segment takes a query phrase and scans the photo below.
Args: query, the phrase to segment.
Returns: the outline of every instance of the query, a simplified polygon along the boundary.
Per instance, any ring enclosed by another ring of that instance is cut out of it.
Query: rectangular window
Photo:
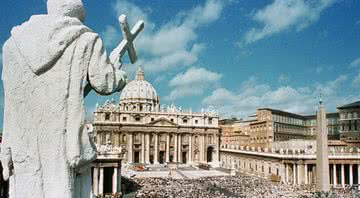
[[[140,117],[136,117],[135,120],[136,121],[140,121],[141,120]]]
[[[128,118],[124,117],[123,116],[122,121],[126,122],[128,120],[126,119]]]
[[[187,119],[183,119],[183,123],[187,123]]]
[[[209,123],[211,126],[212,122],[212,118],[209,118]]]
[[[154,121],[154,118],[151,118],[151,121]]]
[[[198,124],[198,120],[195,120],[195,124]]]

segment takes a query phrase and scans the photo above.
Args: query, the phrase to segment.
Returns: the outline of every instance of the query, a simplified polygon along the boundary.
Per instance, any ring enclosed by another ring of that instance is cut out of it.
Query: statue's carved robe
[[[84,124],[85,117],[83,96],[85,87],[88,82],[99,94],[109,94],[122,89],[125,84],[125,73],[114,67],[109,62],[101,40],[99,37],[75,18],[44,15],[36,15],[20,26],[14,28],[10,37],[3,46],[3,80],[5,95],[3,142],[1,153],[2,164],[7,167],[13,162],[13,174],[10,178],[11,187],[10,192],[11,197],[22,198],[53,198],[90,197],[91,183],[89,165],[96,155],[95,148],[90,140]]]

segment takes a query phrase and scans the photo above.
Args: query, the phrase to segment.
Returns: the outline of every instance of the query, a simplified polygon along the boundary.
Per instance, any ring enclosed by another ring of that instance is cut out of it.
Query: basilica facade
[[[106,147],[112,150],[122,150],[119,156],[122,160],[122,163],[133,164],[166,164],[171,162],[183,164],[189,164],[208,163],[212,165],[217,165],[219,161],[220,130],[218,124],[219,117],[212,107],[206,109],[202,109],[201,112],[184,111],[181,107],[160,105],[160,100],[154,87],[144,79],[144,71],[139,68],[136,73],[135,79],[126,85],[121,94],[119,102],[109,101],[102,105],[97,105],[94,115],[94,140],[98,147]]]

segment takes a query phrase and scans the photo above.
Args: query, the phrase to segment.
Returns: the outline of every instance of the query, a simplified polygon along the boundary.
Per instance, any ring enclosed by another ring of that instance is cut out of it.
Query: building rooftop
[[[357,101],[355,102],[341,106],[337,107],[337,109],[343,109],[356,108],[360,108],[360,101]]]
[[[242,120],[235,118],[225,118],[227,119],[223,119],[219,120],[219,124],[222,125],[231,125],[237,122],[239,122]]]
[[[266,110],[271,111],[271,112],[276,114],[281,115],[289,116],[301,119],[304,119],[304,116],[297,114],[284,111],[275,109],[267,108],[260,108],[257,110]]]
[[[334,118],[339,117],[339,113],[337,112],[332,112],[330,113],[326,113],[327,118],[331,118],[330,117]],[[314,115],[305,115],[304,117],[307,119],[316,119],[316,114]]]

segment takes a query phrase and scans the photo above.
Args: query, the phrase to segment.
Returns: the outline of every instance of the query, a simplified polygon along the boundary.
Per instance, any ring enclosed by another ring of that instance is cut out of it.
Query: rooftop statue
[[[85,19],[85,10],[81,0],[47,0],[48,15],[34,15],[26,22],[12,29],[11,36],[5,43],[3,47],[3,69],[2,78],[5,92],[4,129],[3,143],[1,149],[1,161],[4,168],[4,177],[11,180],[10,197],[18,198],[25,197],[51,198],[90,197],[91,183],[90,164],[96,156],[96,150],[89,137],[85,124],[84,98],[90,90],[95,90],[98,94],[108,95],[121,90],[126,85],[126,75],[121,69],[121,58],[127,50],[132,63],[137,59],[134,47],[132,42],[142,29],[144,25],[140,20],[131,32],[123,14],[120,19],[124,39],[109,57],[99,36],[81,22]]]

